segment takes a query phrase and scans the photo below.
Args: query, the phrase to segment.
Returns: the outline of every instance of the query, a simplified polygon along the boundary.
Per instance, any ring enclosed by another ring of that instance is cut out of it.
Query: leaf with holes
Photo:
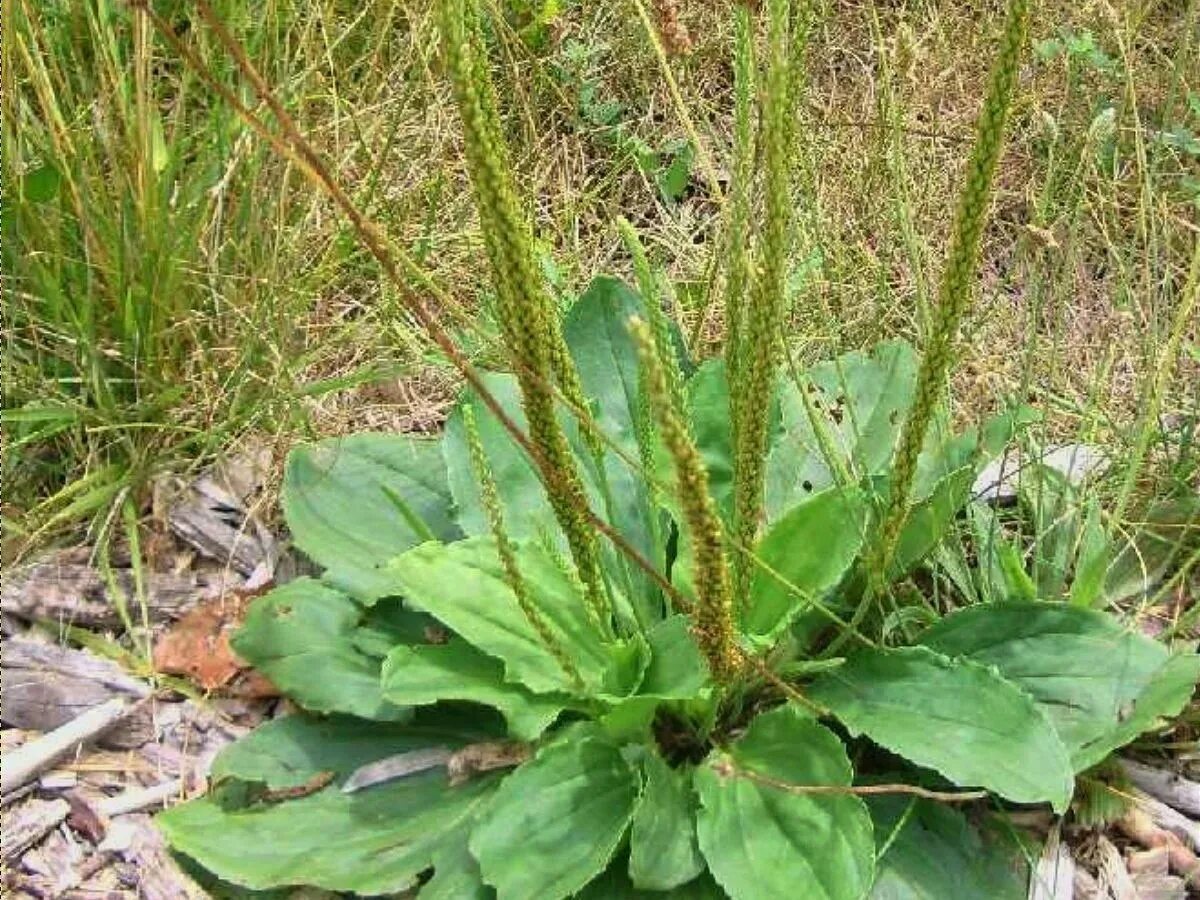
[[[767,515],[772,522],[807,497],[836,485],[835,471],[823,455],[821,435],[856,480],[886,472],[900,431],[912,401],[916,372],[916,356],[910,345],[899,341],[880,344],[868,352],[856,351],[806,369],[798,384],[786,379],[780,393],[782,436],[772,445],[767,462]],[[800,390],[807,390],[814,414],[812,418]]]
[[[244,622],[231,641],[234,651],[300,704],[313,712],[343,712],[370,719],[395,720],[407,717],[409,710],[385,700],[380,689],[380,660],[365,653],[356,644],[357,633],[364,616],[362,608],[345,595],[312,579],[300,578],[276,589],[251,604]]]

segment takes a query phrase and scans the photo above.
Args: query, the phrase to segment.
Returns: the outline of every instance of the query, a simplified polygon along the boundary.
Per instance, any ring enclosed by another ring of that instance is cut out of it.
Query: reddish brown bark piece
[[[188,677],[206,691],[217,691],[255,698],[278,696],[278,691],[259,673],[251,671],[246,662],[236,655],[229,640],[243,620],[249,603],[258,593],[229,592],[224,597],[199,605],[182,618],[160,638],[154,649],[154,666],[160,672]]]

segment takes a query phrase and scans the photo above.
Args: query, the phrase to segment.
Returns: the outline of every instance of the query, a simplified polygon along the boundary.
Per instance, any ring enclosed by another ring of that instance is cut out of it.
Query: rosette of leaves
[[[1184,705],[1199,672],[1196,656],[1176,656],[1103,613],[1066,603],[1012,599],[962,608],[927,626],[898,627],[885,642],[878,623],[831,658],[822,657],[865,588],[862,560],[887,492],[890,458],[913,397],[917,358],[905,343],[891,342],[778,379],[771,415],[766,518],[751,590],[738,619],[739,646],[750,664],[728,685],[713,681],[690,623],[661,586],[609,546],[604,571],[616,612],[612,638],[600,637],[531,462],[474,393],[464,395],[439,439],[365,433],[296,448],[288,461],[283,504],[296,543],[325,573],[284,585],[256,602],[234,646],[305,711],[263,726],[217,759],[212,794],[169,811],[158,820],[176,848],[225,880],[257,890],[297,884],[370,895],[416,889],[421,897],[629,897],[657,891],[679,897],[865,896],[940,897],[947,879],[981,897],[1023,896],[1018,853],[952,806],[905,795],[863,798],[854,791],[881,779],[940,790],[983,789],[1005,802],[1068,807],[1074,776]],[[609,508],[624,538],[690,599],[690,563],[661,472],[637,474],[640,371],[628,320],[646,312],[639,294],[618,280],[601,277],[569,311],[562,331],[599,424],[610,438],[603,485],[571,416],[563,417],[596,506]],[[922,567],[966,505],[977,469],[1011,436],[1020,415],[996,419],[979,430],[927,441],[891,579]],[[731,521],[731,450],[724,362],[681,361],[686,414],[721,516]],[[402,753],[486,746],[498,741],[520,742],[526,762],[452,783],[443,765],[349,794],[341,786],[362,765]],[[471,409],[527,598],[539,611],[556,650],[533,628],[507,579],[471,458],[466,410]],[[516,379],[496,372],[486,385],[519,421]]]

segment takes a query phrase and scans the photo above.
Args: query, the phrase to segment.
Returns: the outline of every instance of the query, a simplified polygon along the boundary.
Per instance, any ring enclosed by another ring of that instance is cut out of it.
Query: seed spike
[[[729,574],[720,520],[709,490],[707,471],[689,431],[672,402],[666,377],[651,331],[643,320],[636,318],[630,321],[630,330],[636,342],[646,390],[664,443],[673,460],[676,475],[678,499],[683,511],[684,524],[692,540],[696,569],[696,602],[693,614],[698,643],[708,662],[713,676],[719,683],[729,683],[739,671],[739,656],[735,640],[735,627]]]
[[[977,126],[976,139],[959,199],[954,228],[939,292],[938,302],[917,377],[914,404],[902,430],[892,469],[890,494],[868,573],[871,595],[881,597],[903,524],[907,518],[919,454],[946,384],[961,321],[972,300],[982,234],[990,210],[995,172],[1003,145],[1005,127],[1014,96],[1022,50],[1027,39],[1031,0],[1011,0],[999,49],[989,81],[987,96]]]
[[[569,363],[553,306],[535,260],[532,227],[519,203],[504,141],[496,117],[494,94],[487,66],[481,58],[482,42],[473,0],[439,0],[437,8],[446,65],[463,125],[465,155],[497,293],[501,326],[507,345],[514,358],[531,440],[538,452],[537,461],[550,504],[564,532],[594,616],[604,635],[612,636],[612,609],[603,578],[595,533],[587,521],[588,500],[580,471],[555,411],[553,383],[557,380],[570,401],[582,399],[577,374]]]
[[[740,340],[745,346],[735,353],[735,367],[729,393],[737,412],[734,427],[735,452],[734,530],[740,547],[754,548],[762,515],[769,415],[781,348],[779,330],[782,319],[791,223],[790,135],[792,87],[790,69],[790,0],[768,0],[768,59],[760,128],[764,174],[763,188],[765,212],[759,243],[759,263],[751,288]],[[739,554],[734,565],[734,592],[742,604],[748,595],[752,560]]]

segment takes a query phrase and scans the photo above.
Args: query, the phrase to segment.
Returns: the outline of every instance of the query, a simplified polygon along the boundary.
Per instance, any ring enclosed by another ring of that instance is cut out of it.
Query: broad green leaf
[[[439,539],[451,540],[459,533],[452,520],[450,494],[438,442],[393,434],[363,433],[296,447],[288,456],[282,498],[286,520],[297,546],[321,567],[348,570],[370,570],[425,539],[410,517],[416,516]]]
[[[410,723],[376,722],[340,715],[319,718],[303,714],[294,714],[267,722],[223,750],[213,762],[211,777],[214,782],[230,780],[259,784],[272,791],[282,791],[303,786],[322,773],[333,773],[339,781],[367,763],[395,754],[431,746],[457,747],[472,742],[494,739],[495,735],[475,726],[436,720]]]
[[[799,786],[850,785],[853,773],[842,744],[833,733],[788,705],[759,716],[728,753],[716,752],[693,775],[702,807],[697,820],[699,844],[713,876],[734,900],[766,900],[801,897],[816,900],[860,900],[872,881],[874,853],[870,819],[863,801],[850,794],[806,794],[789,791],[767,782]]]
[[[734,476],[733,469],[733,440],[730,414],[728,378],[723,358],[713,358],[700,365],[686,384],[686,404],[694,439],[708,473],[710,493],[722,514],[728,521],[732,515]],[[769,415],[768,442],[783,440],[778,399],[773,399]],[[768,505],[770,505],[770,482],[768,481]]]
[[[1065,594],[1064,588],[1071,570],[1084,517],[1079,490],[1060,472],[1048,465],[1031,463],[1022,468],[1018,489],[1019,496],[1028,516],[1030,528],[1035,536],[1031,556],[1031,576],[1037,588],[1037,597],[1056,601]]]
[[[638,690],[638,695],[671,699],[691,699],[697,697],[708,685],[708,669],[691,631],[691,620],[685,615],[673,615],[650,630],[646,636],[650,651],[650,660]]]
[[[605,872],[576,895],[576,900],[728,900],[728,896],[716,883],[710,874],[706,872],[685,884],[667,891],[640,890],[634,887],[627,870],[629,865],[619,856]]]
[[[744,618],[743,630],[752,639],[769,642],[800,613],[838,584],[858,555],[866,533],[868,508],[864,494],[856,487],[824,491],[786,513],[771,526],[757,548],[757,555],[766,568],[758,567],[754,572],[750,597]]]
[[[1024,406],[993,417],[980,429],[972,429],[960,434],[952,434],[943,414],[931,429],[919,459],[913,490],[913,503],[897,541],[889,579],[899,579],[916,567],[941,545],[956,523],[960,514],[970,501],[972,488],[980,467],[1004,449],[1018,430],[1033,420],[1032,411]],[[880,509],[884,508],[889,494],[888,475],[873,479]]]
[[[453,498],[455,520],[464,533],[471,536],[491,534],[486,511],[483,507],[472,465],[461,409],[464,404],[470,405],[498,492],[508,534],[515,539],[558,533],[557,524],[538,475],[529,457],[480,398],[473,391],[467,391],[447,421],[442,442],[442,450],[449,487]],[[528,432],[516,377],[508,374],[483,373],[484,385],[496,398],[517,427],[523,432]]]
[[[667,890],[685,884],[698,876],[705,868],[697,845],[695,831],[696,800],[692,790],[692,773],[690,768],[673,769],[654,752],[646,752],[641,759],[645,785],[631,828],[629,871],[632,882],[638,888],[652,890]]]
[[[300,578],[270,592],[251,605],[243,624],[231,641],[236,652],[297,703],[314,712],[345,712],[368,719],[393,720],[405,718],[410,711],[384,700],[379,686],[380,660],[363,652],[356,644],[356,635],[364,610],[346,596],[310,578]]]
[[[659,623],[646,634],[650,659],[636,694],[626,698],[604,714],[601,720],[608,734],[616,740],[641,740],[647,736],[657,710],[663,701],[697,699],[710,687],[708,668],[692,635],[690,619],[682,615],[674,615]]]
[[[444,700],[463,700],[493,707],[503,714],[513,736],[522,740],[535,740],[554,720],[570,699],[547,694],[535,695],[520,685],[505,683],[503,663],[484,654],[461,639],[454,638],[442,645],[396,646],[384,662],[381,681],[383,695],[392,702],[402,706],[422,706]]]
[[[375,603],[365,610],[362,620],[354,635],[354,645],[364,653],[382,660],[386,658],[397,645],[404,644],[437,643],[445,634],[445,628],[434,618],[425,613],[410,609],[398,597],[390,596]],[[394,590],[394,584],[389,590]]]
[[[708,474],[710,494],[727,519],[732,513],[733,485],[733,442],[730,416],[728,379],[723,358],[713,358],[702,363],[687,383],[686,401],[694,439]]]
[[[28,201],[34,203],[46,203],[54,199],[58,196],[62,179],[60,174],[56,168],[49,164],[44,164],[25,175],[21,181],[24,197]]]
[[[669,157],[669,163],[655,172],[654,179],[663,199],[669,202],[677,201],[683,194],[690,182],[695,152],[691,142],[684,140],[665,151]]]
[[[632,316],[646,316],[641,297],[619,279],[603,276],[594,279],[566,316],[563,326],[564,337],[577,368],[585,396],[591,401],[595,422],[604,435],[630,460],[640,460],[636,428],[639,404],[639,372],[637,352],[627,327]],[[644,478],[612,449],[605,454],[604,476],[607,498],[594,489],[592,503],[642,555],[662,566],[665,562],[653,538],[651,516],[659,515],[650,506]],[[610,570],[625,570],[633,599],[654,598],[653,608],[643,609],[639,615],[643,621],[654,622],[661,614],[661,600],[644,574],[606,544],[604,549]],[[575,437],[576,452],[594,485],[597,481],[594,464],[578,434],[579,430],[573,423],[569,430]]]
[[[601,714],[597,720],[606,735],[612,740],[622,743],[636,743],[647,742],[652,739],[651,729],[658,710],[664,701],[657,697],[636,695],[625,699]]]
[[[172,846],[228,881],[257,890],[290,885],[306,885],[367,895],[399,893],[415,886],[421,874],[462,841],[463,826],[476,816],[493,793],[497,777],[478,778],[454,788],[448,786],[444,769],[424,772],[348,795],[334,785],[299,799],[229,810],[211,796],[174,807],[155,819]]]
[[[987,840],[959,812],[948,806],[914,798],[878,797],[868,802],[874,821],[876,840],[884,854],[879,860],[877,876],[869,900],[1023,900],[1027,895],[1028,871],[1021,854],[1005,849],[997,840]]]
[[[948,616],[921,636],[921,643],[948,656],[965,657],[994,669],[1030,694],[1052,722],[1071,755],[1076,772],[1090,767],[1139,733],[1132,728],[1149,728],[1157,718],[1175,716],[1185,705],[1200,674],[1200,657],[1191,654],[1172,658],[1163,644],[1125,628],[1110,615],[1064,604],[1041,602],[1009,602],[974,606]]]
[[[556,657],[524,615],[505,578],[493,540],[479,537],[444,545],[431,543],[415,548],[392,561],[386,570],[410,605],[431,614],[484,653],[503,661],[507,680],[519,683],[537,693],[573,692],[573,686]],[[563,570],[555,556],[536,543],[524,542],[516,546],[517,563],[532,603],[539,609],[554,640],[576,669],[590,693],[629,694],[636,686],[642,671],[633,663],[640,649],[630,643],[606,645],[593,624],[576,581]]]
[[[1089,749],[1089,755],[1081,760],[1094,759],[1098,761],[1107,755],[1097,752],[1105,743],[1120,748],[1143,733],[1161,725],[1163,719],[1184,708],[1193,697],[1200,679],[1200,657],[1195,654],[1172,655],[1155,676],[1127,717],[1107,736],[1105,741]]]
[[[971,660],[950,658],[922,647],[860,651],[842,666],[817,680],[810,689],[812,699],[830,709],[854,734],[864,733],[878,744],[920,765],[935,769],[951,781],[965,787],[981,786],[1017,803],[1050,802],[1059,813],[1067,808],[1073,788],[1073,774],[1069,754],[1050,722],[1028,694],[993,671]]]
[[[493,900],[494,891],[484,884],[478,864],[469,851],[468,842],[470,831],[474,823],[465,823],[457,835],[447,836],[433,857],[434,874],[432,878],[421,887],[419,894],[420,900]]]
[[[808,381],[820,428],[856,479],[885,472],[890,464],[896,441],[911,404],[917,361],[910,345],[897,341],[879,345],[867,352],[855,351],[807,369],[801,382]],[[820,449],[819,437],[800,394],[801,386],[785,379],[780,395],[783,434],[770,449],[767,464],[767,520],[773,521],[810,496],[837,484],[833,472]]]
[[[901,530],[894,553],[889,579],[900,579],[924,560],[943,540],[955,522],[959,513],[970,499],[970,491],[976,476],[975,467],[964,467],[941,479],[930,489],[929,493],[914,503]]]
[[[470,837],[471,852],[479,862],[485,881],[497,889],[498,900],[558,900],[572,895],[605,870],[621,842],[633,815],[639,787],[638,778],[616,746],[592,737],[576,737],[546,747],[532,760],[507,777]]]

